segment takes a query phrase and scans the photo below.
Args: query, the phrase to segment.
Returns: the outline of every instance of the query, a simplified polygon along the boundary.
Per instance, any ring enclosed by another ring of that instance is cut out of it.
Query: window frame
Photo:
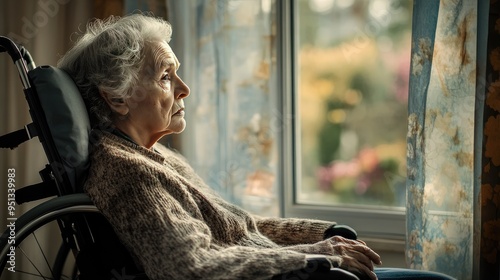
[[[278,92],[282,93],[280,102],[283,128],[280,137],[280,145],[279,149],[281,160],[280,185],[281,211],[282,217],[310,218],[324,220],[330,220],[353,227],[357,232],[359,237],[369,243],[372,247],[400,251],[404,251],[406,232],[406,209],[397,209],[386,207],[361,207],[357,205],[334,206],[322,205],[299,204],[296,200],[297,189],[299,185],[300,167],[300,121],[297,116],[299,107],[298,100],[298,72],[295,64],[298,48],[298,37],[295,33],[298,20],[297,0],[286,0],[284,1],[276,1],[277,31],[277,46],[278,62],[277,66]]]

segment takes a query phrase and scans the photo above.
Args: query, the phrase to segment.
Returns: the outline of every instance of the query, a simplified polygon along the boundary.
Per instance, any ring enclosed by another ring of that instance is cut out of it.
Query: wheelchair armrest
[[[324,239],[327,239],[334,236],[341,236],[348,239],[356,240],[357,238],[357,232],[352,228],[348,226],[344,225],[338,225],[338,224],[330,227],[326,230],[324,235]]]
[[[271,280],[288,280],[297,279],[320,280],[334,279],[337,280],[360,280],[357,276],[345,270],[338,268],[333,268],[331,262],[327,258],[319,256],[315,256],[307,259],[307,265],[305,268],[274,276]]]
[[[331,262],[326,258],[324,257],[319,256],[317,257],[313,257],[307,258],[307,265],[305,269],[311,272],[318,272],[323,273],[327,272],[331,270],[332,266]]]

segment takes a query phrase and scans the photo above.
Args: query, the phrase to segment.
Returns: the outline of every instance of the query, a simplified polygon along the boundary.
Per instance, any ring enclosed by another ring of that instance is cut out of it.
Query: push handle
[[[20,51],[17,45],[9,38],[2,36],[0,36],[0,52],[8,52],[14,62],[14,63],[20,59],[22,58],[21,52]]]
[[[0,36],[0,52],[8,52],[17,68],[22,83],[25,90],[31,87],[28,76],[28,71],[33,69],[36,67],[31,56],[27,50],[23,47],[19,46],[15,43],[8,37]]]
[[[36,66],[33,59],[31,55],[24,46],[20,45],[19,45],[14,42],[9,38],[8,37],[0,36],[0,53],[3,52],[8,52],[11,57],[15,63],[19,58],[23,58],[27,66],[28,70],[32,70],[32,69],[36,68]]]
[[[18,45],[21,55],[26,63],[28,70],[32,70],[37,67],[36,66],[33,59],[31,55],[25,47],[21,45]]]

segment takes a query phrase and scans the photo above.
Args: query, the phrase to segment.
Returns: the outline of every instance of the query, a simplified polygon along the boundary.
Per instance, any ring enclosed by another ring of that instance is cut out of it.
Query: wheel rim
[[[73,254],[67,254],[70,252],[69,247],[66,251],[57,250],[62,243],[62,238],[58,225],[58,220],[70,215],[72,216],[80,214],[95,214],[100,212],[92,205],[76,205],[40,214],[37,218],[25,222],[20,219],[19,228],[16,228],[15,251],[15,272],[9,271],[12,266],[7,262],[9,259],[6,254],[11,252],[9,244],[2,243],[0,255],[2,258],[0,262],[0,280],[15,279],[29,280],[32,279],[78,279],[78,275]],[[58,237],[50,236],[51,241],[46,237],[48,232],[56,232]],[[59,239],[58,243],[54,243],[53,239]]]

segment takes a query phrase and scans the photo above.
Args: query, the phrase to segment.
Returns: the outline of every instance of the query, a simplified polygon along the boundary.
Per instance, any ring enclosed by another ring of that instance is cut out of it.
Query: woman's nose
[[[175,93],[176,99],[182,99],[187,97],[190,93],[190,89],[184,81],[179,77],[177,77],[177,84],[175,89]]]

